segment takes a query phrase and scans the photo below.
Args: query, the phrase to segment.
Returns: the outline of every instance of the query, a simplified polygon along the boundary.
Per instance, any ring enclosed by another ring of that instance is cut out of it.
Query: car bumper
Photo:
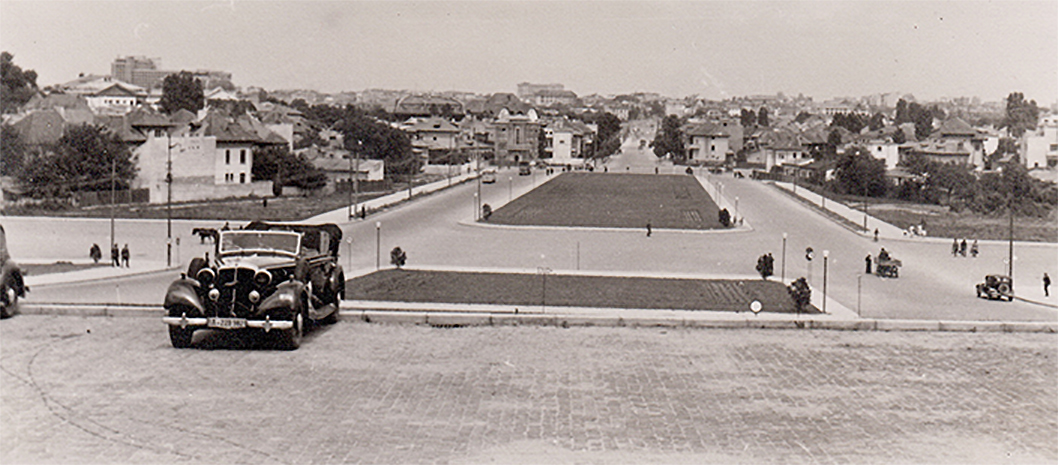
[[[208,318],[194,317],[188,317],[184,316],[176,317],[167,316],[162,318],[164,323],[171,326],[178,326],[182,328],[193,327],[207,327],[213,329],[244,329],[242,328],[227,328],[211,326]],[[278,329],[283,330],[293,328],[294,324],[291,320],[271,320],[267,317],[263,320],[245,320],[245,328],[263,329],[266,333],[273,329]]]

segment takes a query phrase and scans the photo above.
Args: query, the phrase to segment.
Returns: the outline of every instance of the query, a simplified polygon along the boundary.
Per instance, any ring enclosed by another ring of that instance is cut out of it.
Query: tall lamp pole
[[[110,246],[112,251],[116,243],[115,240],[115,206],[116,198],[115,200],[116,180],[116,154],[111,160],[111,188],[110,211]],[[108,150],[104,149],[104,154],[108,154]]]
[[[376,222],[376,270],[380,270],[380,234],[381,222]]]
[[[823,254],[823,294],[822,311],[825,315],[826,311],[827,285],[827,277],[828,261],[829,251],[824,249]]]
[[[783,234],[782,251],[781,274],[781,282],[785,283],[785,262],[787,239],[787,234],[785,231]]]
[[[171,142],[171,135],[167,133],[167,172],[166,176],[167,190],[167,201],[166,205],[167,219],[167,267],[172,267],[172,223],[171,207],[172,195],[172,184],[173,180],[172,173],[172,165],[171,150],[173,146]]]
[[[1013,263],[1014,257],[1013,253],[1014,247],[1014,228],[1013,230],[1014,220],[1012,202],[1013,192],[1008,199],[1009,225],[1008,244],[1008,275],[1013,280]]]

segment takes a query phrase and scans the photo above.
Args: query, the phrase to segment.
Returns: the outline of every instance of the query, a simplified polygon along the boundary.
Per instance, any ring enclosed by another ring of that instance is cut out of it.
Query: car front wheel
[[[299,348],[304,334],[304,318],[302,312],[299,312],[294,315],[292,328],[279,331],[279,345],[286,350],[295,350]]]
[[[168,325],[171,343],[174,348],[182,349],[191,347],[194,330],[193,328],[181,328],[180,326]],[[180,308],[174,308],[169,311],[169,316],[178,317],[188,312],[184,309]]]

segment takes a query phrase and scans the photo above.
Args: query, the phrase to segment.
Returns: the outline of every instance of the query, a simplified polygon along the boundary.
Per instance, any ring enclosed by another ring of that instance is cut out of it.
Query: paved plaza
[[[0,463],[12,463],[886,463],[1058,463],[1058,340],[1054,334],[984,333],[700,330],[641,328],[472,327],[444,328],[342,322],[310,333],[300,351],[264,351],[249,340],[205,339],[200,349],[172,350],[162,323],[155,318],[93,318],[23,315],[0,324]]]

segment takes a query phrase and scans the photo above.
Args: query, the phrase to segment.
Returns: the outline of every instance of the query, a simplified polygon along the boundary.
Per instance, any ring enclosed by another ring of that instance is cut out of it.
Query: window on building
[[[711,151],[716,151],[716,147],[715,145],[711,145]]]
[[[239,177],[240,181],[239,180],[240,184],[244,184],[246,181],[246,173],[240,173]]]
[[[241,149],[240,152],[240,164],[246,164],[246,149]]]
[[[230,165],[230,161],[231,155],[230,150],[226,150],[225,153],[225,164]]]

